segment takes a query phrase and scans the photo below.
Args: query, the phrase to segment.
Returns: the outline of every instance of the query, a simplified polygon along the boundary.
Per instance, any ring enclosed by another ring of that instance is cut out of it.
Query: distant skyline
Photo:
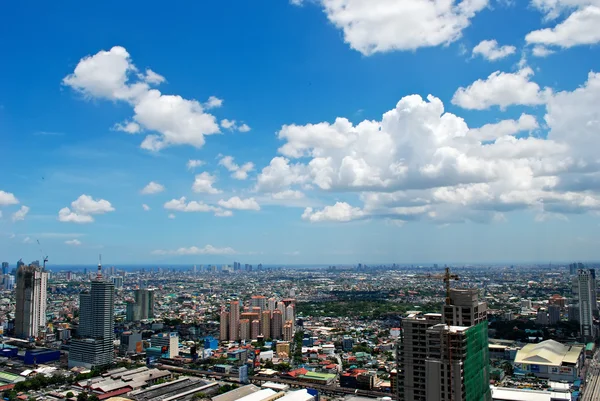
[[[4,161],[0,177],[0,260],[13,264],[20,258],[27,262],[48,254],[52,263],[94,265],[100,252],[108,264],[222,264],[235,260],[253,264],[347,264],[418,260],[427,263],[515,261],[600,261],[600,160],[597,156],[600,141],[600,34],[596,34],[600,8],[590,0],[456,0],[445,2],[370,0],[290,0],[175,3],[109,1],[96,4],[11,2],[0,6],[0,30],[6,62],[0,64],[0,147]]]

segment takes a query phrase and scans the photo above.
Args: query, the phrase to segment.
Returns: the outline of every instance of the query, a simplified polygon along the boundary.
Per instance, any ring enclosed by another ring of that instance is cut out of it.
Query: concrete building
[[[154,318],[154,291],[149,289],[136,289],[134,292],[135,303],[136,313],[135,313],[139,320],[144,320]]]
[[[119,351],[121,355],[134,354],[138,354],[143,352],[142,340],[142,336],[140,332],[132,331],[127,331],[122,333],[121,332]]]
[[[276,299],[274,298],[269,298],[267,302],[268,302],[268,310],[272,312],[276,309]]]
[[[178,333],[174,332],[169,333],[159,333],[151,336],[150,341],[151,346],[161,348],[161,353],[168,358],[173,358],[179,356],[179,338]]]
[[[77,332],[78,338],[71,341],[68,364],[70,368],[76,366],[83,366],[89,368],[108,365],[112,363],[114,359],[114,284],[103,279],[101,272],[101,265],[99,265],[96,279],[91,282],[91,290],[82,292],[80,296],[80,309],[79,326]]]
[[[597,314],[596,290],[595,269],[579,269],[577,273],[576,280],[577,295],[579,300],[579,311],[580,333],[584,341],[593,341],[596,337],[596,331],[593,322],[594,314]]]
[[[250,304],[251,307],[259,307],[261,311],[263,311],[267,309],[267,299],[265,296],[257,295],[251,297]]]
[[[271,338],[274,339],[281,339],[282,337],[283,323],[283,316],[282,312],[278,309],[274,310],[276,311],[273,311],[271,322]]]
[[[561,313],[561,307],[557,304],[553,304],[548,306],[548,323],[551,325],[556,325],[560,321]]]
[[[250,321],[247,319],[240,319],[239,322],[239,328],[240,326],[239,333],[239,339],[243,341],[247,341],[251,339],[250,336],[251,332],[250,331]]]
[[[284,325],[282,331],[282,336],[284,341],[293,341],[294,335],[294,326],[292,321],[287,321]]]
[[[442,315],[433,313],[421,314],[421,312],[409,312],[408,316],[402,320],[402,331],[400,344],[398,348],[398,366],[401,372],[398,376],[398,399],[401,401],[426,401],[426,361],[427,353],[426,340],[427,342],[426,332],[427,328],[442,322]]]
[[[259,333],[265,337],[265,338],[269,338],[271,334],[271,312],[268,310],[266,310],[262,312],[261,329],[261,333]]]
[[[17,269],[16,290],[15,336],[28,339],[38,337],[40,331],[45,329],[46,321],[47,285],[48,273],[43,271],[39,266],[31,265],[27,266],[23,264]]]
[[[287,306],[286,307],[285,312],[285,316],[284,320],[287,321],[291,321],[292,323],[293,324],[295,320],[295,306],[291,304]]]
[[[487,302],[479,302],[479,290],[474,288],[467,289],[450,289],[450,305],[443,305],[443,311],[444,323],[451,326],[465,326],[467,327],[474,326],[483,321],[487,321]]]
[[[220,340],[223,341],[227,341],[229,338],[229,312],[223,310],[220,315]]]
[[[515,358],[514,365],[515,372],[519,372],[527,374],[532,374],[537,377],[557,381],[561,381],[574,382],[580,375],[581,369],[584,365],[585,358],[584,345],[565,345],[553,340],[547,340],[540,343],[534,344],[528,344],[518,351]]]
[[[115,289],[122,289],[123,287],[123,277],[119,276],[115,276],[111,278],[112,281],[115,286]]]
[[[491,394],[489,388],[489,357],[487,327],[487,303],[479,301],[477,289],[451,289],[449,296],[451,304],[442,306],[442,314],[422,314],[418,312],[409,312],[408,317],[402,320],[402,333],[400,345],[398,349],[398,400],[403,401],[455,401],[476,400],[491,401]]]
[[[548,313],[546,308],[540,308],[537,310],[536,319],[536,323],[540,325],[547,325],[549,324]]]
[[[240,309],[239,301],[230,301],[229,322],[229,341],[235,341],[239,340],[240,333],[239,331]]]
[[[260,334],[260,331],[261,325],[259,320],[254,320],[251,322],[250,337],[252,340],[257,339]]]

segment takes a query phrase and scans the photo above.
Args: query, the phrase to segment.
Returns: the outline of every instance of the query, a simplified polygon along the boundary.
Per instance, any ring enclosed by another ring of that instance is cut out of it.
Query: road
[[[589,363],[587,370],[586,379],[586,383],[584,389],[583,396],[580,401],[593,401],[600,400],[600,363],[598,360],[598,354],[596,354]]]

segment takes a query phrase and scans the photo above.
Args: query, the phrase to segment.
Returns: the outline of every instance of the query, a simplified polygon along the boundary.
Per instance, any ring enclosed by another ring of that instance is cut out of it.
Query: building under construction
[[[447,286],[446,302],[441,314],[412,312],[402,322],[402,333],[398,350],[398,391],[397,398],[402,401],[492,401],[489,385],[489,369],[487,303],[479,302],[478,289],[449,289],[449,274],[447,270],[445,279]]]

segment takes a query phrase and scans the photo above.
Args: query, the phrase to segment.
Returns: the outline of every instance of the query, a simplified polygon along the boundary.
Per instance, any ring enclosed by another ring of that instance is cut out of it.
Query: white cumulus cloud
[[[533,71],[530,67],[526,67],[515,73],[509,73],[497,71],[491,74],[484,80],[480,79],[474,82],[466,88],[462,87],[457,90],[452,99],[452,103],[466,109],[482,110],[487,109],[493,106],[498,106],[502,109],[512,105],[536,105],[543,104],[551,93],[551,89],[547,88],[542,90],[537,83],[530,81]]]
[[[23,205],[19,210],[12,214],[12,221],[14,222],[24,220],[26,215],[27,215],[30,210],[30,208],[28,207]]]
[[[335,26],[343,31],[345,41],[352,48],[366,55],[397,50],[413,50],[423,47],[431,47],[450,43],[460,38],[464,29],[470,25],[471,19],[488,5],[488,0],[435,0],[431,1],[419,0],[372,0],[368,1],[360,0],[320,0],[328,18]]]
[[[178,199],[173,199],[169,201],[164,204],[164,208],[168,210],[182,212],[212,212],[215,216],[220,217],[228,217],[233,214],[226,213],[222,208],[197,201],[187,201],[186,197],[182,197]]]
[[[479,55],[490,61],[494,61],[510,56],[516,52],[516,47],[508,45],[498,46],[498,42],[495,40],[483,40],[477,45],[473,48],[472,52],[473,56]]]
[[[142,148],[151,151],[158,151],[168,146],[187,145],[199,148],[205,144],[205,136],[219,133],[220,129],[216,118],[205,110],[218,107],[222,104],[222,100],[212,96],[204,105],[193,99],[186,99],[178,95],[165,94],[151,87],[165,81],[164,77],[149,69],[144,73],[139,72],[126,49],[120,46],[115,46],[108,51],[104,51],[82,58],[75,68],[74,72],[63,79],[63,84],[72,88],[87,98],[98,98],[124,102],[130,105],[134,110],[133,121],[117,124],[114,128],[130,133],[136,133],[142,130],[155,131],[145,137],[141,144]]]
[[[213,186],[216,181],[216,177],[207,172],[203,172],[195,176],[194,182],[192,186],[192,190],[197,193],[201,193],[216,194],[223,192],[222,191],[213,187]]]
[[[149,211],[152,209],[146,204],[142,204],[142,207],[144,211]]]
[[[321,210],[317,211],[310,207],[307,207],[302,214],[302,219],[312,222],[325,222],[329,221],[340,222],[346,222],[364,217],[364,213],[360,208],[354,207],[345,202],[338,202],[332,206],[327,206]]]
[[[142,194],[154,194],[162,192],[165,190],[165,187],[157,182],[152,181],[146,185],[141,191]]]
[[[18,199],[14,196],[14,194],[0,190],[0,206],[5,206],[14,205],[19,203]]]
[[[600,29],[597,28],[600,23],[600,7],[596,6],[589,6],[575,11],[563,21],[552,28],[546,28],[530,32],[525,39],[527,43],[548,46],[557,46],[563,48],[568,48],[580,45],[592,45],[600,42]]]
[[[199,167],[205,164],[204,161],[195,159],[189,159],[186,165],[188,170],[193,170],[197,167]]]
[[[73,240],[69,240],[65,241],[65,244],[72,246],[79,246],[83,243],[80,240],[76,239],[71,239]]]
[[[67,207],[60,209],[58,216],[58,220],[62,222],[87,223],[90,223],[94,221],[93,215],[99,215],[114,211],[115,210],[109,201],[102,199],[94,200],[91,196],[83,194],[76,200],[71,203],[71,208]]]
[[[257,211],[260,210],[260,206],[257,201],[253,198],[242,199],[238,196],[234,196],[227,200],[221,200],[218,202],[219,206],[227,209],[248,210],[253,210]]]
[[[238,180],[247,180],[249,172],[254,170],[254,163],[248,162],[240,166],[234,162],[234,158],[231,156],[223,156],[219,162],[219,164],[225,168],[232,173],[231,176]]]

